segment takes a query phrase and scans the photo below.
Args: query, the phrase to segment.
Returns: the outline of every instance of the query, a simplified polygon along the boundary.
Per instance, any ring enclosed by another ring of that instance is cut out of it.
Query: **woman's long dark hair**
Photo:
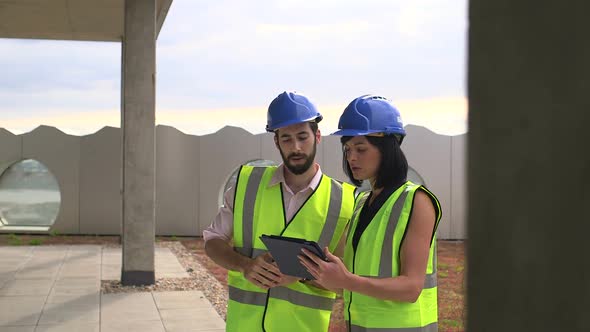
[[[407,180],[408,166],[407,160],[396,137],[392,135],[382,137],[372,136],[365,136],[370,144],[378,148],[381,154],[381,160],[375,182],[375,188],[380,188],[394,186],[399,186]],[[351,169],[347,161],[346,153],[343,149],[343,170],[353,184],[360,186],[363,182],[354,178]],[[342,136],[341,141],[344,148],[345,143],[352,139],[352,136]]]

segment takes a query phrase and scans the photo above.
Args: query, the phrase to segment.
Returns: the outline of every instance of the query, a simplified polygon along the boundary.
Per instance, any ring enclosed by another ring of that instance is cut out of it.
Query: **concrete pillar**
[[[590,327],[587,311],[590,306],[590,264],[588,242],[590,231],[590,154],[586,145],[590,142],[590,36],[590,21],[586,17],[590,9],[590,1],[563,1],[471,0],[469,18],[469,74],[468,195],[469,201],[468,234],[467,323],[468,331],[588,331]]]
[[[122,242],[123,254],[121,282],[125,285],[153,284],[155,280],[154,264],[155,236],[155,82],[156,0],[125,0],[125,31],[122,48],[122,83],[123,173],[122,183],[123,189],[123,217]]]

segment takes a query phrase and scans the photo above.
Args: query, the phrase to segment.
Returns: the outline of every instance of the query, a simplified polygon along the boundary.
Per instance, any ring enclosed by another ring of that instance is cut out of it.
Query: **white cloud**
[[[0,90],[0,112],[3,114],[26,112],[25,113],[35,112],[39,114],[49,113],[51,109],[69,110],[75,112],[83,112],[89,110],[95,110],[120,106],[120,90],[119,85],[112,81],[108,80],[95,80],[88,83],[86,87],[82,88],[71,86],[49,86],[41,88],[32,89],[28,88],[15,90]]]

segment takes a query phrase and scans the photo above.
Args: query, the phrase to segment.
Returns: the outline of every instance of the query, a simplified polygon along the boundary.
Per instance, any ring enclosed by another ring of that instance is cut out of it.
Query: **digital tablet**
[[[304,239],[272,235],[261,235],[260,238],[270,252],[275,261],[276,261],[281,273],[288,275],[311,280],[315,279],[299,261],[298,255],[302,254],[302,249],[303,247],[322,259],[326,261],[326,258],[323,251],[315,241],[309,241]]]

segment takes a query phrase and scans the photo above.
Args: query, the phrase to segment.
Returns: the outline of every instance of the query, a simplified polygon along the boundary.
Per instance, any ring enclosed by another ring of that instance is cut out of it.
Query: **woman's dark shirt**
[[[370,205],[369,203],[374,192],[371,192],[366,200],[362,209],[359,216],[359,221],[355,231],[353,235],[353,241],[352,239],[353,249],[356,251],[360,238],[365,230],[379,210],[387,200],[400,186],[400,185],[397,186],[385,187],[380,194],[376,197],[374,201]]]

